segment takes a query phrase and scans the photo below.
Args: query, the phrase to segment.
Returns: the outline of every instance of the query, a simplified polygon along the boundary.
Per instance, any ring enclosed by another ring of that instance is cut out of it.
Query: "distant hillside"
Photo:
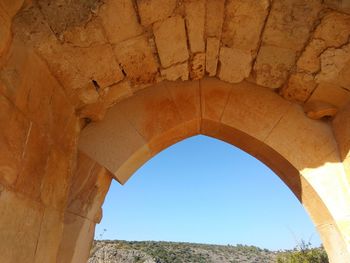
[[[245,246],[241,245],[233,246],[209,245],[203,244],[164,242],[150,242],[152,241],[142,242],[114,241],[95,241],[94,246],[91,251],[91,255],[88,263],[220,263],[275,263],[277,259],[277,252],[273,252],[268,250],[252,246]]]

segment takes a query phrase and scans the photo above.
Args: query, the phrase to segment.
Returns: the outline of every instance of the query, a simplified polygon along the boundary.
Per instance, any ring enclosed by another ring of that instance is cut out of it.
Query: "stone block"
[[[315,81],[313,76],[306,73],[296,73],[291,75],[286,85],[283,86],[281,91],[281,95],[285,98],[289,100],[300,102],[304,102],[309,98],[311,93],[313,92],[317,85]]]
[[[99,215],[100,210],[112,180],[112,174],[98,164],[80,151],[78,154],[77,171],[72,179],[69,196],[67,208],[68,211],[74,214],[79,215],[92,221],[98,223]]]
[[[340,156],[343,161],[346,160],[348,161],[348,164],[350,164],[350,135],[349,137],[350,129],[350,104],[347,105],[347,106],[340,110],[332,122],[332,126],[337,143],[339,148]]]
[[[85,26],[79,26],[67,28],[63,35],[64,42],[72,45],[76,47],[83,47],[87,48],[93,45],[99,45],[106,44],[108,41],[105,36],[104,29],[102,25],[100,17],[95,17],[88,22]]]
[[[269,90],[258,86],[255,84],[247,82],[244,82],[232,85],[232,89],[224,111],[221,120],[222,123],[239,130],[261,141],[263,141],[270,133],[275,126],[288,110],[290,106],[290,103],[286,101],[276,94]]]
[[[266,139],[264,142],[277,151],[296,167],[300,171],[306,168],[316,168],[324,164],[324,159],[332,153],[336,153],[337,147],[330,126],[326,123],[321,121],[309,119],[305,114],[302,108],[297,105],[293,105],[289,110],[280,120]],[[303,155],[300,154],[300,149],[303,149]]]
[[[141,19],[141,24],[145,26],[148,26],[152,24],[157,21],[159,21],[171,16],[176,6],[176,0],[137,0],[137,3],[139,15]]]
[[[79,216],[66,212],[64,219],[64,227],[61,244],[59,250],[57,261],[57,263],[77,262],[87,262],[89,257],[91,247],[93,240],[95,227],[95,223],[89,220]]]
[[[73,169],[72,153],[63,152],[60,148],[56,146],[52,146],[49,153],[46,171],[46,173],[42,181],[41,194],[41,199],[43,203],[47,206],[49,206],[61,211],[65,208],[68,196],[70,181],[72,175]]]
[[[2,187],[0,197],[0,239],[2,243],[0,247],[0,261],[5,263],[20,262],[34,262],[35,253],[40,231],[40,228],[44,211],[42,207],[37,203],[19,194],[6,190],[5,191]]]
[[[189,79],[189,66],[187,62],[183,63],[174,65],[166,69],[162,69],[161,72],[161,74],[166,80],[175,81],[179,79],[183,80],[184,81]]]
[[[219,60],[221,65],[218,73],[218,77],[222,80],[232,83],[236,83],[240,82],[249,76],[251,69],[251,64],[252,60],[251,53],[243,51],[238,49],[234,49],[225,47],[221,47],[220,51]]]
[[[209,75],[210,76],[215,76],[217,71],[218,58],[219,54],[220,44],[220,40],[216,38],[209,37],[207,38],[206,55],[206,71]]]
[[[24,115],[19,111],[4,97],[0,94],[0,166],[0,180],[1,184],[8,185],[13,185],[15,182],[22,168],[22,158],[28,134],[30,123]]]
[[[192,53],[203,52],[205,51],[204,31],[205,23],[206,8],[206,4],[205,0],[189,0],[185,2],[186,24],[190,49]]]
[[[256,76],[256,83],[261,86],[268,87],[274,89],[281,87],[285,82],[287,80],[288,74],[295,62],[296,54],[293,50],[289,49],[281,48],[274,46],[262,46],[259,51],[255,65],[254,69]]]
[[[220,121],[223,112],[227,102],[232,89],[232,85],[221,81],[215,78],[205,78],[200,80],[201,92],[201,96],[202,118],[207,119],[215,121]]]
[[[119,0],[121,1],[108,0],[100,7],[99,16],[100,16],[108,38],[111,43],[115,44],[133,37],[140,35],[142,32],[142,28],[138,21],[136,12],[134,8],[132,0]]]
[[[221,38],[222,27],[224,18],[225,8],[225,0],[206,0],[206,15],[205,32],[207,37],[215,37],[219,39]]]
[[[341,108],[345,106],[346,104],[350,103],[350,92],[345,89],[341,88],[340,86],[329,83],[322,83],[317,86],[317,87],[312,94],[308,100],[308,102],[316,101],[320,101],[325,102],[337,107],[337,108]]]
[[[163,67],[167,68],[176,63],[183,62],[189,58],[189,54],[187,48],[187,41],[185,28],[185,24],[183,18],[179,16],[175,16],[167,19],[161,22],[154,23],[153,30],[154,34],[157,48],[160,60]]]
[[[141,36],[136,38],[130,39],[120,43],[114,47],[114,52],[118,61],[120,64],[129,80],[133,83],[140,84],[144,84],[151,83],[155,82],[158,71],[158,64],[154,56],[151,48],[145,36]]]
[[[45,210],[41,226],[40,233],[38,241],[35,255],[35,259],[34,263],[56,263],[57,255],[61,241],[64,223],[64,213],[47,207]]]
[[[0,8],[0,58],[4,54],[9,46],[12,39],[11,32],[11,21],[9,16]]]
[[[278,47],[290,49],[294,51],[301,51],[309,38],[318,17],[318,15],[322,8],[322,1],[318,0],[312,0],[308,1],[300,0],[281,0],[273,3],[265,28],[262,39],[264,44]]]
[[[47,161],[48,157],[49,149],[49,139],[46,134],[41,131],[38,126],[32,123],[29,130],[26,140],[26,145],[24,150],[22,164],[21,162],[22,169],[16,182],[15,186],[18,191],[23,193],[29,196],[35,200],[40,200],[41,186],[42,180],[45,175]]]
[[[85,48],[74,47],[67,45],[63,45],[58,51],[63,53],[55,53],[51,59],[54,61],[48,60],[53,72],[63,85],[65,89],[71,92],[74,90],[91,88],[96,89],[96,84],[100,88],[107,87],[122,80],[124,76],[116,61],[112,47],[108,44],[98,45]],[[50,59],[50,57],[46,57],[46,59]],[[83,103],[83,98],[81,100]]]
[[[226,4],[226,11],[222,35],[222,41],[225,46],[249,52],[252,52],[252,55],[256,54],[259,45],[261,32],[264,25],[270,4],[268,0],[259,1],[251,0],[229,0]]]

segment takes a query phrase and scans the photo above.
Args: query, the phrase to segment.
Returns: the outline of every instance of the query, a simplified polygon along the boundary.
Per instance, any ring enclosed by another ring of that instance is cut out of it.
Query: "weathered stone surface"
[[[162,22],[158,22],[154,24],[153,29],[158,52],[162,66],[166,68],[176,63],[183,62],[188,59],[189,56],[187,48],[187,42],[185,28],[184,20],[179,16],[175,16],[167,19]]]
[[[171,81],[175,81],[179,79],[183,80],[184,81],[189,79],[189,66],[187,62],[183,63],[174,65],[166,69],[162,69],[161,71],[161,75],[166,79]]]
[[[66,212],[64,222],[64,227],[62,239],[57,259],[57,263],[76,262],[85,262],[88,260],[89,254],[93,239],[95,227],[95,225],[92,221],[71,213]]]
[[[112,44],[115,44],[128,39],[139,35],[142,33],[142,29],[138,22],[136,13],[133,4],[132,0],[119,0],[121,1],[107,0],[100,8],[99,15],[102,19],[102,23],[106,31],[108,38]]]
[[[112,174],[98,164],[93,160],[84,154],[80,152],[78,154],[77,169],[71,183],[67,209],[74,214],[87,218],[97,223],[99,218],[99,212],[110,185],[112,178]]]
[[[316,87],[317,83],[314,81],[314,77],[311,75],[304,73],[295,73],[297,74],[292,74],[289,79],[287,85],[284,86],[281,91],[281,95],[285,98],[289,100],[293,100],[299,102],[305,102],[309,97]]]
[[[64,42],[77,47],[89,47],[93,45],[99,45],[104,44],[108,42],[105,36],[104,29],[101,22],[100,18],[94,18],[87,23],[84,27],[78,26],[67,29],[63,34]]]
[[[268,87],[273,89],[278,88],[286,81],[289,71],[295,63],[295,59],[296,55],[294,51],[289,49],[281,48],[273,46],[261,46],[254,68],[256,75],[256,83],[261,86]]]
[[[38,240],[43,213],[43,208],[37,203],[19,194],[1,188],[0,203],[0,238],[2,241],[0,248],[0,262],[34,262],[34,259],[37,241]],[[14,249],[14,245],[16,245],[19,249]]]
[[[62,235],[63,227],[63,213],[53,209],[49,208],[45,208],[45,211],[42,220],[42,222],[35,255],[35,263],[41,263],[56,262],[57,255]]]
[[[23,153],[22,169],[20,174],[16,182],[15,186],[18,191],[23,193],[31,197],[36,200],[40,200],[40,196],[41,186],[42,180],[45,175],[47,159],[49,150],[49,141],[46,135],[41,132],[36,124],[31,124],[26,140],[26,146]]]
[[[173,12],[176,6],[176,0],[137,0],[138,11],[140,16],[142,25],[147,26],[157,21],[162,20],[170,16]]]
[[[348,74],[350,71],[350,44],[348,44],[338,49],[330,48],[323,52],[321,56],[321,70],[316,77],[316,81],[320,83],[321,82],[325,82],[335,84],[345,88],[350,91],[350,77]]]
[[[118,61],[126,74],[129,80],[133,83],[139,84],[152,83],[154,82],[158,72],[158,66],[151,49],[145,36],[134,38],[120,43],[114,47],[114,52]]]
[[[21,112],[20,112],[4,97],[0,93],[0,131],[1,129],[0,138],[0,180],[1,184],[6,185],[13,185],[15,182],[21,170],[22,166],[22,157],[28,134],[30,123]]]
[[[119,83],[106,88],[102,91],[101,97],[104,104],[107,108],[111,107],[113,105],[119,101],[120,101],[133,95],[132,90],[129,82],[125,81]]]
[[[246,52],[238,49],[234,49],[225,47],[221,47],[220,51],[219,60],[221,65],[218,73],[218,77],[222,80],[233,83],[237,83],[248,77],[250,73],[251,69],[251,56],[250,52]]]
[[[223,27],[222,42],[229,47],[245,51],[250,52],[254,55],[258,46],[262,29],[268,12],[269,4],[268,0],[259,1],[251,0],[229,0],[226,4],[226,13]]]
[[[311,32],[316,21],[318,14],[321,9],[321,0],[315,0],[306,1],[302,0],[280,0],[273,3],[263,36],[263,42],[268,45],[276,46],[282,48],[287,48],[296,51],[300,51],[303,47],[308,39]]]
[[[206,0],[206,15],[205,32],[207,37],[215,37],[219,39],[221,38],[222,27],[224,18],[225,6],[225,0]]]
[[[205,72],[206,56],[206,54],[204,53],[196,53],[191,60],[190,67],[190,78],[194,80],[196,80],[200,79],[204,76]]]
[[[208,38],[207,37],[206,56],[206,71],[209,75],[210,76],[215,76],[217,71],[218,57],[219,56],[220,40],[216,38],[210,38],[212,37]]]
[[[62,34],[67,28],[72,27],[79,25],[83,25],[89,20],[92,15],[92,11],[96,10],[100,4],[98,0],[84,1],[74,0],[67,2],[65,1],[61,2],[46,0],[38,0],[37,2],[43,15],[50,26],[51,30],[57,35]]]
[[[320,54],[325,50],[327,46],[325,41],[321,39],[313,39],[306,48],[299,59],[297,63],[297,66],[299,70],[306,71],[306,72],[311,74],[312,73],[318,72],[320,70],[321,64],[319,58]]]
[[[350,102],[350,91],[348,91],[334,84],[330,83],[322,83],[320,84],[319,84],[310,97],[308,101],[319,101],[326,102],[339,108],[343,108],[346,104]]]
[[[192,53],[203,52],[205,51],[204,31],[206,10],[205,5],[205,0],[189,0],[185,2],[186,21],[188,37],[190,49]]]
[[[53,72],[67,90],[72,94],[72,90],[86,89],[77,93],[81,104],[85,104],[86,102],[90,103],[94,101],[97,97],[93,90],[95,87],[93,81],[101,88],[107,87],[122,80],[124,76],[116,61],[112,48],[109,44],[93,46],[87,48],[77,48],[66,45],[58,50],[63,53],[56,53],[48,62],[53,71]],[[59,55],[61,59],[57,59]]]
[[[327,47],[338,47],[348,42],[348,38],[350,34],[350,15],[343,14],[336,12],[331,12],[327,14],[322,20],[320,24],[315,31],[314,36],[315,39],[321,39],[325,41]]]
[[[46,205],[54,208],[60,211],[65,207],[67,199],[67,195],[69,188],[70,179],[72,175],[72,154],[68,154],[64,152],[57,146],[53,146],[50,151],[47,164],[46,173],[42,181],[41,194],[41,198],[42,202]]]
[[[8,47],[10,43],[12,37],[11,36],[11,21],[8,15],[0,8],[0,56],[2,56]]]

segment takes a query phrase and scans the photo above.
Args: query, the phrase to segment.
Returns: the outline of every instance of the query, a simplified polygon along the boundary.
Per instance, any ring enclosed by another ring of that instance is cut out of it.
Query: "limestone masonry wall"
[[[0,0],[0,263],[83,262],[87,258],[95,226],[102,217],[101,207],[113,176],[110,172],[77,148],[80,131],[90,123],[103,120],[106,111],[114,105],[163,81],[194,80],[186,96],[175,98],[183,114],[187,109],[186,100],[199,90],[195,81],[210,76],[231,83],[255,83],[291,102],[302,105],[308,117],[322,120],[324,126],[330,127],[327,117],[333,117],[332,126],[339,148],[333,153],[338,156],[338,149],[350,182],[350,109],[350,2],[345,0],[113,0],[61,1],[51,0]],[[350,222],[344,219],[341,232],[350,254]],[[197,131],[200,117],[196,116],[195,121],[186,123]],[[164,97],[165,88],[158,85],[157,97]],[[131,112],[138,107],[136,100],[128,103]],[[162,109],[153,107],[152,112],[156,116]],[[164,145],[153,144],[154,153]],[[179,135],[170,131],[168,135],[177,139]],[[220,101],[209,114],[214,114]],[[296,107],[299,116],[305,114]],[[202,108],[193,110],[198,115]],[[349,186],[347,182],[343,182],[344,189]],[[141,112],[135,119],[145,114]],[[234,121],[230,116],[226,121]]]

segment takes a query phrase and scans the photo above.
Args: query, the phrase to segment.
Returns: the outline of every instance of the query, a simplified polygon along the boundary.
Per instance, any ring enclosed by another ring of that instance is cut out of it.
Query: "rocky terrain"
[[[143,242],[125,241],[95,241],[91,253],[88,263],[190,263],[194,262],[199,263],[268,263],[276,262],[277,254],[279,253],[256,247],[240,245],[234,246],[212,245],[188,243],[162,242],[157,242],[147,241]]]

